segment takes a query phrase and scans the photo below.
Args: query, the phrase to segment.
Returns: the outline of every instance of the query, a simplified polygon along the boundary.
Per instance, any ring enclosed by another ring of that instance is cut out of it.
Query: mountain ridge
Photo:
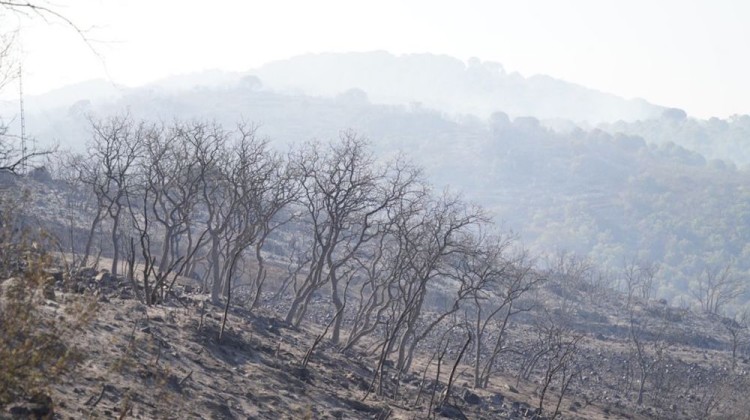
[[[351,89],[362,89],[375,103],[396,104],[420,101],[425,106],[453,114],[473,114],[483,118],[500,110],[512,116],[532,116],[542,119],[558,118],[591,123],[646,119],[657,117],[667,108],[649,103],[642,99],[626,99],[546,75],[538,74],[526,77],[516,72],[507,73],[501,63],[472,58],[465,62],[447,55],[421,54],[394,55],[383,51],[366,52],[307,54],[269,63],[250,73],[256,75],[266,84],[275,89],[298,89],[307,94],[333,96]]]

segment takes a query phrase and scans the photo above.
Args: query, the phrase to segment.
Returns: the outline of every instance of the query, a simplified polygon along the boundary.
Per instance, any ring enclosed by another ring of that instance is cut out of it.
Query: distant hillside
[[[659,144],[676,144],[699,153],[709,160],[722,160],[740,166],[750,166],[750,115],[736,115],[725,120],[714,118],[703,120],[688,118],[678,110],[667,110],[660,118],[641,121],[626,122],[622,121],[611,124],[602,124],[600,128],[611,133],[620,133],[640,136],[650,143]]]
[[[80,101],[87,102],[93,102],[97,104],[115,101],[124,95],[129,89],[101,79],[95,79],[74,84],[50,91],[40,95],[28,95],[24,97],[24,105],[27,112],[42,112],[61,107],[68,107],[75,103]],[[12,119],[19,111],[19,103],[17,98],[12,100],[0,100],[0,114],[6,121]]]
[[[484,118],[496,111],[502,111],[512,116],[532,116],[542,119],[565,119],[595,123],[608,121],[648,119],[660,115],[663,108],[639,99],[629,100],[542,75],[524,77],[516,73],[507,74],[501,64],[472,59],[467,63],[452,57],[427,54],[416,54],[396,56],[386,52],[305,55],[271,63],[251,72],[259,77],[264,84],[274,89],[296,90],[311,95],[333,96],[351,89],[362,89],[374,103],[395,104],[420,103],[427,107],[450,113],[470,113]]]

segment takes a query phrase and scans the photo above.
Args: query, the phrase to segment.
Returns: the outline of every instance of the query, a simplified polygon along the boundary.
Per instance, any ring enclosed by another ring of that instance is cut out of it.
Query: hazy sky
[[[367,1],[343,0],[289,1],[94,0],[54,1],[52,6],[85,29],[99,58],[65,25],[22,21],[21,37],[23,48],[26,92],[36,93],[90,78],[106,78],[117,84],[136,85],[178,73],[188,73],[208,69],[247,70],[267,62],[309,52],[386,50],[397,54],[418,52],[445,53],[465,60],[473,56],[502,63],[507,71],[517,71],[526,76],[541,73],[630,98],[641,97],[658,104],[685,108],[689,114],[701,117],[720,116],[750,112],[750,0],[629,0],[625,1],[591,0],[482,1],[390,0]]]

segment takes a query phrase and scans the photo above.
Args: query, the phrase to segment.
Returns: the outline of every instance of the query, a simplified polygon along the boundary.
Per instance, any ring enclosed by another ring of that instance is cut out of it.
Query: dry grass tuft
[[[20,215],[29,196],[23,195],[15,200],[5,195],[0,198],[0,298],[0,408],[19,401],[46,401],[50,406],[49,387],[55,383],[66,373],[71,371],[82,358],[82,352],[73,345],[76,334],[91,321],[96,312],[96,305],[91,297],[81,296],[61,307],[54,299],[55,276],[51,275],[51,259],[45,251],[45,245],[52,243],[46,235],[20,223]]]

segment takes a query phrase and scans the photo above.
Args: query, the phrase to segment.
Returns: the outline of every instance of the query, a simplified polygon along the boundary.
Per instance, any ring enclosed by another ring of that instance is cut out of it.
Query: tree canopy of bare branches
[[[747,290],[742,278],[735,274],[730,264],[722,266],[706,267],[703,272],[699,275],[690,291],[693,296],[699,303],[702,310],[707,313],[714,314],[721,314],[725,306],[740,296],[746,293]]]

